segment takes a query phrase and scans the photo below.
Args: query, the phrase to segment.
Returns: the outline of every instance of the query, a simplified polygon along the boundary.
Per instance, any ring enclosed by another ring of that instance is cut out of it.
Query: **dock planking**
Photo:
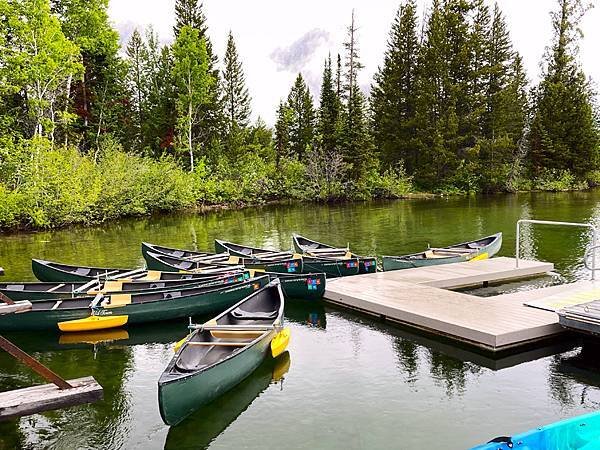
[[[92,376],[69,380],[68,383],[74,387],[67,389],[61,389],[53,384],[48,384],[24,388],[0,393],[0,421],[5,420],[50,410],[94,402],[102,398],[103,394],[103,389]]]
[[[363,275],[329,281],[324,297],[329,301],[402,324],[456,340],[493,352],[507,350],[557,335],[563,331],[554,312],[528,307],[523,304],[524,299],[543,298],[545,289],[555,292],[552,288],[539,289],[535,295],[526,293],[522,297],[517,293],[484,298],[449,290],[489,282],[498,282],[542,275],[552,270],[554,265],[547,263],[521,260],[518,269],[513,258],[495,258],[490,260],[478,261]]]

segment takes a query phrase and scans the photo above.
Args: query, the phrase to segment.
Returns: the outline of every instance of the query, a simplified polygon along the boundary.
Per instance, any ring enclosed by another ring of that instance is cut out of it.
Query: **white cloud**
[[[252,2],[240,0],[204,0],[204,9],[208,22],[210,36],[217,55],[223,56],[229,30],[233,31],[252,96],[254,115],[262,117],[272,125],[278,101],[286,96],[298,71],[302,72],[316,98],[323,62],[329,52],[334,56],[341,51],[352,8],[354,8],[358,25],[361,59],[365,67],[359,79],[361,86],[369,86],[377,67],[381,64],[390,26],[400,2],[396,0],[360,1],[356,0],[305,0],[301,3],[277,0],[259,0]],[[499,5],[506,17],[515,47],[523,56],[530,80],[536,81],[540,73],[539,64],[552,35],[549,12],[556,7],[556,2],[549,0],[498,0]],[[110,15],[117,26],[126,25],[123,29],[130,30],[130,21],[142,27],[152,24],[164,42],[171,40],[174,20],[174,0],[110,0]],[[600,82],[600,60],[597,56],[597,47],[600,42],[600,8],[588,12],[582,23],[585,38],[581,45],[581,60],[587,75]],[[420,13],[423,13],[430,1],[419,0]]]

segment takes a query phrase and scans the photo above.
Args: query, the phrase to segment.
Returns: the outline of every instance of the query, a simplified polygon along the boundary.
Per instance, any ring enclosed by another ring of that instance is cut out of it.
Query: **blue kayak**
[[[600,411],[564,420],[510,437],[499,437],[488,443],[474,447],[470,450],[509,450],[513,449],[526,450],[600,450]]]

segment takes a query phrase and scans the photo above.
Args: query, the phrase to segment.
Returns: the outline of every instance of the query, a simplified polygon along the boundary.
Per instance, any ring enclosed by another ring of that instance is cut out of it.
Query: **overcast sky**
[[[254,117],[260,116],[272,126],[278,101],[286,96],[299,70],[307,80],[315,98],[319,87],[323,61],[330,51],[333,56],[340,52],[353,7],[359,29],[360,58],[365,66],[360,77],[361,85],[366,88],[371,82],[373,75],[381,63],[391,23],[399,5],[399,0],[360,1],[356,0],[306,0],[299,2],[276,0],[204,0],[204,9],[208,22],[210,38],[218,55],[222,60],[228,30],[233,32],[243,64],[252,99]],[[550,11],[556,6],[556,0],[499,0],[499,4],[506,17],[515,47],[523,56],[530,81],[537,81],[540,72],[539,63],[551,37]],[[174,21],[174,0],[110,0],[110,16],[125,42],[135,27],[143,28],[151,24],[164,42],[172,41],[172,28]],[[586,15],[581,26],[585,36],[580,48],[580,57],[587,75],[600,83],[600,4]],[[421,16],[430,0],[418,0]]]

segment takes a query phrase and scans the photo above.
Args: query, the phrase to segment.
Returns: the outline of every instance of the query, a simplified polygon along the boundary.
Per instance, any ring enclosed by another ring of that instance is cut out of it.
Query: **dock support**
[[[103,397],[103,389],[92,376],[67,381],[45,366],[5,338],[0,335],[0,347],[16,359],[25,364],[52,384],[31,387],[0,393],[0,421],[44,411],[97,401]]]
[[[25,352],[8,340],[2,336],[0,336],[0,347],[12,356],[32,369],[46,380],[56,385],[60,389],[69,389],[74,387],[50,369],[42,364]]]

